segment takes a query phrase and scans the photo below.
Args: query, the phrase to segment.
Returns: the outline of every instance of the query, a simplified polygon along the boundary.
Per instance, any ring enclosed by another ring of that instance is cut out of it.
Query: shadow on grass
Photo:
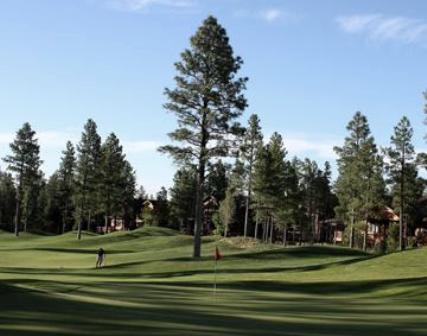
[[[79,290],[75,295],[33,291],[16,287],[12,284],[3,282],[0,286],[2,301],[0,308],[0,334],[9,336],[20,335],[54,335],[59,336],[85,334],[109,336],[116,335],[198,335],[202,336],[223,335],[290,335],[294,336],[359,335],[406,335],[422,335],[427,327],[427,321],[418,317],[426,309],[415,306],[396,309],[386,303],[375,302],[367,310],[363,304],[332,300],[285,298],[281,296],[280,300],[275,300],[258,292],[255,299],[253,290],[259,290],[260,283],[251,283],[246,287],[249,300],[245,296],[244,292],[228,293],[231,297],[206,299],[207,292],[194,291],[201,285],[187,284],[180,290],[176,285],[143,284],[137,285],[105,287],[103,293],[92,293]],[[269,282],[268,288],[282,292],[284,288]],[[300,289],[310,294],[310,287],[315,284]]]
[[[11,274],[19,274],[56,275],[60,274],[67,275],[93,277],[130,278],[156,278],[160,279],[169,278],[200,275],[208,274],[212,274],[213,268],[206,268],[186,270],[180,270],[156,272],[144,272],[143,268],[141,273],[129,272],[116,272],[112,273],[104,271],[111,270],[119,270],[131,266],[141,266],[145,264],[150,264],[160,262],[175,262],[180,261],[184,262],[188,261],[195,262],[190,258],[169,258],[167,259],[151,260],[122,263],[114,265],[105,266],[103,269],[98,269],[95,274],[93,269],[85,269],[82,273],[82,269],[56,268],[45,269],[39,268],[7,267],[0,267],[0,273]],[[304,272],[321,270],[336,266],[344,265],[348,265],[366,260],[368,258],[355,258],[353,259],[329,262],[329,263],[302,266],[268,267],[230,267],[224,266],[220,272],[231,274],[244,274],[249,273],[253,274],[260,273],[295,272]],[[196,262],[203,261],[199,258]],[[212,261],[212,258],[207,259]]]

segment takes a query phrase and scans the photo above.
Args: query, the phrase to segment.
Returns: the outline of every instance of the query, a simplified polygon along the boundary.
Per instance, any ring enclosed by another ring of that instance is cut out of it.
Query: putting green
[[[0,233],[0,335],[265,335],[322,336],[333,335],[427,335],[427,249],[419,249],[382,256],[374,256],[340,247],[318,247],[284,248],[258,244],[243,243],[241,239],[217,240],[213,237],[205,237],[203,247],[203,257],[198,260],[191,260],[192,238],[166,229],[149,228],[128,232],[121,232],[103,236],[84,234],[82,241],[76,241],[74,232],[59,236],[43,236],[24,234],[17,238],[7,233]],[[212,257],[216,244],[226,257],[218,263],[218,289],[215,296],[212,287],[214,262]],[[105,269],[95,269],[95,251],[102,246],[107,252]]]

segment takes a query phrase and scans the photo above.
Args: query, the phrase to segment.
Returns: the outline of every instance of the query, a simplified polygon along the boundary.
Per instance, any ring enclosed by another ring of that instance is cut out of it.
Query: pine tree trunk
[[[256,218],[255,228],[254,237],[257,241],[258,238],[258,232],[259,220],[260,219]]]
[[[266,244],[268,242],[268,238],[270,225],[270,217],[268,216],[266,221],[264,233],[263,231],[263,240]]]
[[[84,219],[84,210],[85,198],[83,195],[82,201],[80,213],[80,216],[78,224],[77,235],[77,239],[80,240],[81,240],[82,232],[82,223]]]
[[[400,190],[400,204],[399,225],[399,244],[400,250],[404,250],[405,246],[403,236],[403,218],[404,210],[403,212],[404,206],[404,197],[403,193],[404,189],[404,169],[405,163],[403,159],[402,161],[401,173]],[[403,156],[404,158],[405,152],[403,150],[402,158]]]
[[[250,202],[252,190],[251,186],[252,184],[252,160],[249,165],[249,169],[248,188],[248,193],[246,201],[245,211],[244,230],[244,238],[246,238],[247,234],[248,227],[249,213]]]
[[[26,234],[27,230],[28,217],[27,215],[28,215],[28,211],[27,210],[27,214],[25,217],[24,226],[23,230]]]
[[[244,237],[245,239],[247,235],[248,221],[249,213],[250,195],[250,188],[248,194],[248,195],[246,199],[245,210],[244,227]]]
[[[351,224],[350,231],[350,238],[349,247],[352,248],[354,247],[354,214],[352,211],[351,218],[351,222],[350,226]]]
[[[284,227],[283,236],[283,246],[286,246],[287,244],[287,226]]]
[[[88,215],[88,219],[87,230],[90,231],[91,229],[91,210],[90,208]]]
[[[193,255],[194,258],[199,258],[201,255],[201,234],[203,222],[203,198],[204,190],[205,168],[205,161],[201,158],[199,162],[198,176],[197,181],[196,199],[195,218],[194,234]]]
[[[104,219],[105,233],[108,233],[108,225],[109,227],[108,222],[108,215],[106,215],[105,214]]]
[[[274,225],[274,219],[271,219],[270,230],[270,236],[269,241],[271,245],[273,243],[273,239]]]
[[[262,225],[262,239],[261,239],[263,243],[265,240],[265,231],[266,233],[268,219],[265,219],[265,220]]]
[[[366,218],[365,223],[364,234],[363,247],[363,251],[367,252],[367,243],[368,227],[368,221]]]
[[[65,207],[62,218],[62,234],[66,233],[65,232],[66,226],[66,220],[68,209],[68,201],[66,201]]]
[[[20,180],[19,184],[18,189],[16,196],[15,219],[14,217],[15,231],[15,236],[19,237],[19,231],[21,212],[20,213],[21,207],[21,202],[22,184]]]

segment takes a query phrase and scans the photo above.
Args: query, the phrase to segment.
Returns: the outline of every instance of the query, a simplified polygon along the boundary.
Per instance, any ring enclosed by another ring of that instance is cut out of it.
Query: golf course
[[[192,238],[164,228],[149,227],[129,232],[118,232],[108,235],[84,234],[81,241],[77,241],[74,232],[59,236],[46,236],[24,233],[19,238],[4,232],[0,233],[0,335],[244,335],[272,335],[425,335],[427,331],[427,249],[423,248],[381,256],[367,254],[342,247],[323,246],[287,247],[257,243],[239,238],[204,237],[201,259],[191,259]],[[213,255],[217,245],[224,258],[218,261],[217,292],[213,291],[215,261]],[[96,250],[102,246],[106,252],[105,268],[95,269]]]

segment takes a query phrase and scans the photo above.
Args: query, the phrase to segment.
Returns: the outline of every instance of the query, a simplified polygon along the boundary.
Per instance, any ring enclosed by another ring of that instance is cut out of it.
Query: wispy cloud
[[[270,23],[280,20],[282,17],[283,19],[283,11],[279,9],[275,8],[269,8],[271,9],[264,10],[259,13],[260,17],[264,19],[266,21]]]
[[[388,16],[380,14],[367,14],[361,15],[341,16],[335,19],[342,30],[348,33],[355,34],[365,34],[369,39],[377,41],[395,41],[408,44],[415,43],[423,43],[427,42],[427,22],[422,20],[400,16]]]
[[[137,141],[124,141],[123,144],[124,149],[126,153],[139,153],[151,151],[156,151],[158,147],[159,147],[164,143],[158,142],[160,141],[144,140],[141,140]]]
[[[70,141],[75,144],[79,142],[81,134],[79,132],[63,131],[65,132],[57,131],[41,131],[36,133],[36,137],[42,150],[60,150],[64,148],[67,141]],[[140,153],[150,151],[156,151],[157,149],[162,143],[158,141],[148,140],[123,140],[122,142],[123,148],[125,153]],[[8,149],[8,145],[13,141],[16,135],[15,133],[0,133],[0,147],[5,150]]]
[[[285,146],[288,150],[291,155],[304,156],[314,156],[319,159],[332,160],[336,159],[336,155],[333,149],[336,142],[335,140],[327,139],[321,137],[317,139],[309,137],[302,135],[292,135],[288,136],[285,136],[284,140]]]
[[[241,9],[236,11],[234,14],[236,17],[253,19],[260,20],[264,21],[270,24],[278,22],[294,23],[300,20],[301,18],[300,16],[294,13],[285,10],[280,8],[263,8],[265,9],[255,10]]]
[[[342,141],[341,137],[336,136],[317,134],[294,133],[280,132],[283,136],[284,145],[288,152],[290,157],[294,156],[298,156],[299,158],[310,157],[317,160],[328,160],[333,162],[337,157],[333,149],[335,145]],[[264,141],[268,142],[272,133],[267,131]]]
[[[151,7],[158,6],[164,7],[181,8],[189,8],[195,6],[197,0],[109,0],[108,4],[111,8],[128,11],[135,12],[142,12],[146,10]]]
[[[65,148],[65,143],[69,140],[73,142],[78,142],[79,135],[67,131],[63,132],[57,131],[42,131],[36,133],[36,137],[41,147],[56,148]],[[5,146],[11,143],[14,139],[16,135],[15,133],[0,133],[0,146]]]

